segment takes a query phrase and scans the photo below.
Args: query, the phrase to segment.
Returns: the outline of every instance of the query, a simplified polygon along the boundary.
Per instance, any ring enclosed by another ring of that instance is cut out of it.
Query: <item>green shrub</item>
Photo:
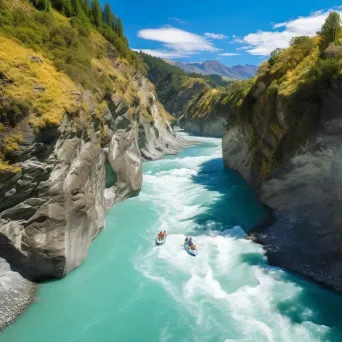
[[[327,18],[321,29],[319,33],[321,37],[320,44],[320,50],[322,54],[323,54],[325,50],[326,50],[330,43],[338,43],[342,31],[341,22],[341,18],[338,12],[332,11]]]
[[[283,49],[278,48],[274,50],[273,50],[270,55],[270,60],[269,58],[268,62],[270,65],[274,65],[278,58],[278,57],[280,54],[282,50]]]
[[[17,122],[24,117],[25,117],[29,114],[30,108],[29,104],[24,101],[22,101],[15,99],[6,98],[2,98],[0,102],[0,123],[14,127]]]

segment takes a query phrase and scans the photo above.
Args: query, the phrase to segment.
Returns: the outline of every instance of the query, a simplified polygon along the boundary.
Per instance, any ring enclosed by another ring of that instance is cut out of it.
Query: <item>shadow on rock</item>
[[[195,222],[200,225],[215,230],[223,230],[231,228],[235,226],[240,226],[247,232],[254,228],[263,224],[268,216],[268,212],[258,199],[255,192],[244,180],[238,173],[230,169],[225,169],[222,158],[216,158],[208,161],[202,164],[200,170],[197,175],[193,176],[193,182],[200,184],[210,191],[214,191],[220,194],[219,198],[208,206],[204,212],[195,218]],[[215,222],[214,227],[210,222]]]
[[[28,253],[28,256],[24,255],[22,252],[18,251],[12,243],[4,234],[0,233],[0,257],[6,260],[10,267],[13,272],[17,272],[24,278],[30,281],[35,282],[41,282],[49,278],[51,263],[41,257],[36,253]],[[58,262],[63,263],[64,262],[64,258],[55,258]],[[34,266],[39,264],[39,269]]]

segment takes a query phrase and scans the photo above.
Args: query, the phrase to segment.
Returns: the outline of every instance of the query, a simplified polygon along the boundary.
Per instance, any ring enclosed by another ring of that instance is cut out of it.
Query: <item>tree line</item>
[[[320,39],[319,49],[322,57],[325,51],[329,46],[331,44],[337,45],[341,45],[342,26],[342,22],[340,14],[332,10],[329,14],[321,28],[317,33]],[[305,36],[301,36],[297,37],[292,37],[290,44],[292,46],[297,45],[295,46],[309,47],[313,44],[309,37]],[[270,65],[274,65],[278,57],[283,50],[283,49],[278,48],[271,52],[269,62]]]
[[[76,17],[80,19],[85,26],[93,25],[95,27],[103,34],[104,33],[105,38],[109,40],[113,43],[114,35],[125,40],[123,26],[121,19],[114,14],[109,4],[106,4],[103,10],[98,0],[91,0],[90,2],[87,0],[30,0],[33,5],[39,10],[44,11],[50,11],[52,7],[67,17]]]

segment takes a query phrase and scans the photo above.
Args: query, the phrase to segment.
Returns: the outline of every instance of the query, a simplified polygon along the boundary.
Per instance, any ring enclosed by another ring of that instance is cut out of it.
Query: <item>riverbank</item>
[[[23,277],[17,272],[11,270],[10,265],[2,258],[0,258],[0,331],[10,324],[14,322],[17,316],[21,314],[33,301],[37,288],[37,284],[31,282]]]

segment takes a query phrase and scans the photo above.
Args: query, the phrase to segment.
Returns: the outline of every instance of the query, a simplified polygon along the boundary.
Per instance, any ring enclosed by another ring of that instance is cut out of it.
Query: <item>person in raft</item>
[[[196,246],[193,244],[192,239],[191,237],[188,238],[187,236],[185,240],[187,245],[188,245],[191,250],[196,250]]]
[[[166,238],[167,234],[165,230],[164,230],[163,234],[164,238]]]
[[[160,240],[160,241],[164,240],[164,235],[162,231],[160,231],[158,235],[158,240]]]

